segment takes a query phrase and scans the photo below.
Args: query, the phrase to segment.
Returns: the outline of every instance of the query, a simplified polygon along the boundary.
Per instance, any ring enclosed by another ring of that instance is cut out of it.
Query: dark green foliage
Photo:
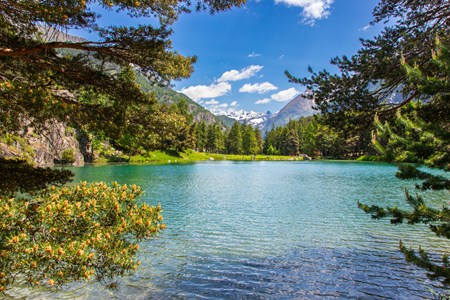
[[[200,122],[195,125],[195,133],[196,143],[196,147],[198,151],[205,151],[207,142],[207,126],[205,122]]]
[[[232,154],[241,154],[244,152],[243,147],[243,139],[241,126],[242,125],[237,122],[235,122],[231,128],[228,135],[226,142],[227,153]]]
[[[255,135],[257,142],[258,147],[257,151],[258,155],[259,153],[263,153],[264,145],[264,141],[262,135],[261,130],[258,129],[260,128],[254,128]]]
[[[441,44],[439,38],[436,43],[436,49],[433,53],[432,62],[438,67],[424,71],[417,67],[410,67],[404,60],[403,65],[408,75],[407,82],[418,92],[428,99],[423,103],[419,101],[405,104],[403,108],[397,111],[396,118],[390,123],[386,122],[382,124],[378,118],[374,119],[377,126],[377,135],[374,135],[374,145],[384,156],[396,161],[407,161],[420,163],[432,167],[450,171],[450,131],[448,119],[449,115],[440,113],[433,116],[429,113],[438,110],[445,109],[449,106],[450,95],[448,87],[450,82],[450,55],[448,55],[449,44]],[[440,237],[450,239],[450,210],[447,203],[440,209],[432,208],[427,205],[420,195],[413,196],[405,190],[405,199],[412,207],[413,211],[406,211],[395,208],[383,208],[376,206],[369,207],[359,203],[359,207],[376,218],[390,217],[392,223],[408,222],[410,224],[420,223],[429,224],[430,230]],[[407,260],[429,271],[431,278],[441,278],[445,284],[450,284],[450,267],[447,256],[443,256],[441,264],[432,261],[426,251],[422,249],[416,252],[400,243],[400,248]],[[425,190],[429,189],[450,191],[450,180],[443,176],[434,175],[417,169],[415,165],[400,165],[399,170],[396,175],[399,179],[419,179],[424,181],[421,185],[416,185],[417,189]]]
[[[225,145],[224,136],[221,129],[219,125],[214,124],[210,126],[209,126],[207,130],[206,146],[206,150],[209,152],[216,153],[221,153],[225,150]]]
[[[373,135],[373,143],[376,149],[383,154],[385,161],[408,162],[412,162],[422,164],[426,164],[433,167],[446,168],[449,160],[448,143],[450,137],[449,126],[445,124],[445,120],[436,119],[432,121],[428,121],[420,117],[430,104],[425,104],[421,102],[410,102],[396,112],[395,118],[387,122],[382,123],[378,117],[375,118],[376,131]]]
[[[396,172],[396,177],[403,179],[420,179],[425,181],[420,185],[416,185],[416,189],[427,190],[431,189],[434,190],[450,190],[450,180],[442,176],[437,176],[417,169],[417,166],[407,164],[399,165],[399,169],[397,173]]]
[[[250,124],[246,125],[243,125],[242,132],[243,130],[242,139],[242,147],[244,154],[249,155],[255,155],[259,153],[259,147],[255,132],[253,128]]]
[[[445,254],[442,258],[442,265],[438,265],[434,262],[430,260],[429,256],[423,249],[419,248],[418,253],[411,249],[405,247],[402,242],[399,243],[400,250],[404,255],[406,260],[422,268],[431,271],[428,275],[431,279],[437,279],[444,278],[444,283],[448,285],[450,284],[450,264],[448,258]],[[442,299],[449,299],[445,296],[441,296]]]
[[[322,124],[323,120],[321,116],[316,116],[312,117],[303,117],[298,120],[291,120],[283,127],[272,128],[270,131],[266,132],[264,143],[264,153],[268,154],[277,153],[287,155],[306,154],[311,157],[344,158],[353,158],[359,156],[364,152],[358,146],[359,136],[354,137],[352,136],[340,135],[333,129],[329,126]]]
[[[448,96],[448,86],[444,81],[439,85],[435,84],[447,76],[443,70],[436,72],[439,67],[430,54],[435,50],[435,37],[440,36],[443,42],[449,39],[450,6],[447,0],[429,0],[423,1],[401,0],[384,0],[379,2],[374,11],[374,20],[372,25],[379,23],[389,24],[380,34],[370,40],[362,40],[362,48],[354,55],[350,57],[345,56],[332,59],[332,64],[339,68],[336,74],[324,70],[316,72],[309,68],[311,76],[304,78],[296,78],[286,71],[289,81],[304,85],[312,92],[306,95],[315,102],[316,107],[322,114],[322,124],[330,126],[341,136],[351,140],[357,153],[370,151],[370,133],[373,127],[373,115],[378,112],[384,120],[391,121],[395,110],[418,98],[430,99],[425,94],[432,95],[437,90],[442,96],[433,98],[421,117],[427,120],[448,120],[449,105]],[[408,68],[402,67],[402,58],[412,67]],[[444,57],[448,52],[442,51]],[[430,83],[435,87],[430,89]]]
[[[195,124],[195,130],[196,149],[200,151],[205,151],[215,153],[242,154],[253,155],[262,153],[263,146],[264,142],[262,138],[262,134],[258,128],[254,128],[250,125],[234,122],[230,129],[224,128],[217,124],[207,125],[203,122]]]
[[[391,218],[391,223],[396,224],[404,222],[411,224],[423,223],[429,225],[430,230],[439,236],[450,239],[450,209],[445,206],[441,209],[436,209],[428,207],[419,195],[415,196],[410,195],[405,189],[405,197],[408,203],[412,206],[413,210],[409,211],[400,210],[396,207],[390,208],[384,208],[374,205],[370,207],[362,203],[358,202],[358,206],[367,213],[371,214],[373,218]],[[450,267],[447,256],[443,257],[441,266],[429,260],[428,254],[423,249],[419,249],[419,256],[412,250],[407,248],[400,242],[400,250],[404,253],[407,260],[429,271],[431,278],[441,278],[445,284],[450,284]]]
[[[17,160],[0,158],[0,195],[11,195],[17,192],[28,193],[34,192],[45,188],[50,185],[62,185],[71,180],[73,173],[68,170],[60,170],[48,168],[42,168],[34,167],[24,160]]]

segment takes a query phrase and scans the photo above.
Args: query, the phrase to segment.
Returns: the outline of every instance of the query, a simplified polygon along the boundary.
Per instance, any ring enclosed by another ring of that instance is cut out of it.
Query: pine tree
[[[291,155],[295,155],[299,154],[300,146],[300,139],[298,133],[298,131],[294,128],[290,129],[289,128],[286,137],[286,141],[285,148],[286,154]]]
[[[263,153],[264,145],[264,140],[262,136],[261,130],[260,129],[256,127],[255,129],[254,127],[255,135],[258,145],[258,154]]]
[[[433,52],[433,61],[436,66],[435,70],[424,72],[418,67],[412,67],[403,60],[403,65],[407,72],[411,85],[415,85],[417,90],[428,99],[426,104],[419,101],[410,103],[397,112],[395,124],[382,123],[378,118],[375,120],[378,130],[373,140],[375,147],[388,158],[394,161],[407,162],[413,162],[450,171],[450,127],[448,111],[442,114],[430,115],[429,110],[434,110],[439,107],[445,109],[450,105],[450,44],[443,44],[437,39],[436,48]],[[406,200],[411,207],[413,211],[404,211],[397,208],[382,208],[375,205],[370,207],[359,202],[359,206],[367,213],[371,213],[374,218],[391,217],[391,223],[400,223],[405,221],[411,224],[422,223],[429,224],[430,230],[439,236],[450,239],[450,210],[446,200],[441,209],[431,208],[420,195],[412,196],[406,189],[405,194]],[[426,251],[420,248],[417,253],[400,242],[400,248],[408,261],[428,270],[430,278],[441,278],[445,284],[450,285],[450,264],[447,255],[444,255],[440,264],[432,261]],[[424,190],[429,189],[450,191],[450,180],[442,176],[438,176],[419,170],[416,165],[401,165],[396,176],[402,179],[419,179],[424,180],[422,184],[416,186],[417,189]]]
[[[243,148],[244,154],[249,155],[254,155],[258,154],[259,148],[255,133],[251,125],[247,125],[243,125]]]
[[[225,143],[223,134],[221,129],[219,125],[215,124],[211,124],[213,125],[208,126],[207,133],[207,140],[206,147],[209,152],[216,153],[222,153],[225,148]]]
[[[205,151],[207,142],[207,127],[205,122],[203,121],[201,122],[196,124],[195,128],[196,146],[197,150],[200,151]]]
[[[243,139],[242,135],[241,126],[238,122],[234,122],[234,123],[229,132],[227,140],[227,153],[232,154],[242,154],[243,152]]]

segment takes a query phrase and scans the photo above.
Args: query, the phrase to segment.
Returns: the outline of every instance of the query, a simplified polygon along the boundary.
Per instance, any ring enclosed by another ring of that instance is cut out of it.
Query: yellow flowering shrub
[[[134,257],[139,248],[137,241],[157,235],[164,227],[161,206],[150,206],[144,203],[138,203],[136,199],[142,192],[141,188],[135,185],[130,186],[114,183],[110,186],[103,182],[95,183],[83,182],[75,186],[57,188],[53,186],[40,192],[31,198],[23,197],[12,197],[0,196],[0,293],[11,286],[16,278],[24,278],[32,285],[58,286],[70,281],[96,279],[109,287],[115,287],[114,277],[135,270],[139,264]]]

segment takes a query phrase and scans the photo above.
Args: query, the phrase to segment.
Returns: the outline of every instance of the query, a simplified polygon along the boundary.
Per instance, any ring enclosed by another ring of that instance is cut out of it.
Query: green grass
[[[359,157],[355,160],[360,161],[381,161],[380,157],[373,155],[364,155]]]
[[[191,150],[186,150],[188,151],[178,153],[175,151],[154,151],[139,155],[131,156],[129,160],[130,163],[178,163],[202,161],[214,160],[222,161],[220,160],[243,161],[250,161],[254,160],[261,161],[300,161],[304,159],[301,157],[281,156],[255,155],[257,156],[247,155],[241,155],[219,154],[198,152]]]

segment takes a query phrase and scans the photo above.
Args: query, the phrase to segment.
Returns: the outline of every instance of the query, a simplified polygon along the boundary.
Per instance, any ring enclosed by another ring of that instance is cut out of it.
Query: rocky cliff
[[[9,134],[0,140],[0,157],[17,158],[23,158],[33,162],[37,165],[45,167],[57,164],[68,164],[76,166],[82,166],[86,162],[92,161],[93,154],[91,144],[87,136],[84,135],[72,128],[61,122],[51,121],[41,128],[37,129],[25,123],[21,131],[14,135]]]

